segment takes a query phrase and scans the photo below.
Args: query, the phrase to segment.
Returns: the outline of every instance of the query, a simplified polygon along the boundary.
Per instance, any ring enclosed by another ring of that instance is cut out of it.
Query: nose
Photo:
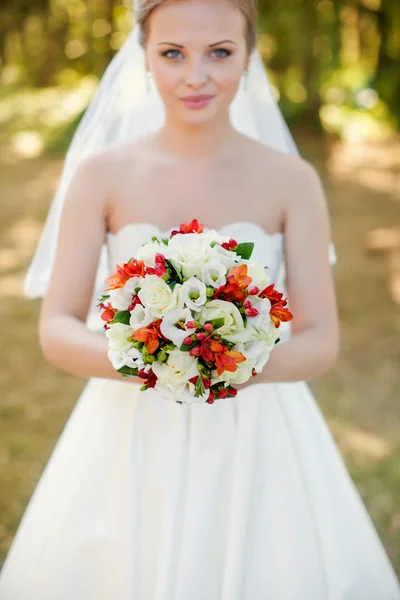
[[[209,76],[207,72],[207,68],[203,61],[201,57],[197,58],[194,58],[187,63],[187,69],[185,75],[185,83],[190,87],[197,89],[201,87],[207,83],[209,79]]]

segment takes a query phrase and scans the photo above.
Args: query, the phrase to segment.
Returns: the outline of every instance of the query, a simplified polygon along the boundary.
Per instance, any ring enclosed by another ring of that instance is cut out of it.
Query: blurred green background
[[[397,572],[400,577],[400,157],[400,3],[396,0],[287,0],[283,2],[260,0],[260,46],[275,94],[301,152],[320,171],[329,203],[338,262],[334,269],[340,314],[342,347],[340,359],[329,374],[310,383],[320,407],[336,439],[347,466],[360,491]],[[37,325],[40,300],[29,300],[22,295],[22,281],[36,244],[61,171],[65,150],[106,66],[127,37],[133,22],[129,3],[115,0],[3,0],[0,9],[0,310],[2,315],[0,389],[0,470],[2,484],[0,491],[0,558],[5,555],[28,500],[85,381],[58,372],[44,362],[38,346]]]

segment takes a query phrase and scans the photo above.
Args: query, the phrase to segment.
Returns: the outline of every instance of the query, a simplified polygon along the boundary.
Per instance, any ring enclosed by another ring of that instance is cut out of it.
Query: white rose
[[[185,323],[194,319],[189,308],[178,308],[167,312],[163,316],[160,328],[161,333],[168,339],[172,341],[175,345],[179,347],[182,345],[184,338],[188,336],[192,330],[188,331],[176,326],[177,322],[181,321]]]
[[[147,315],[151,315],[152,320],[159,318],[161,318],[164,312],[177,307],[178,303],[178,294],[179,284],[172,290],[166,282],[161,278],[155,275],[148,275],[141,281],[141,290],[137,293],[140,299],[145,308]]]
[[[226,279],[227,267],[219,260],[214,258],[210,260],[202,266],[201,271],[201,275],[202,279],[207,286],[211,286],[217,288],[226,284]]]
[[[255,333],[251,326],[245,326],[241,315],[238,309],[233,303],[222,300],[212,300],[205,305],[200,314],[199,320],[203,323],[216,319],[224,318],[224,325],[215,331],[231,342],[244,341],[250,338]]]
[[[268,268],[263,266],[259,261],[247,260],[242,259],[241,262],[242,264],[246,264],[248,268],[248,275],[252,280],[250,286],[257,286],[261,292],[266,287],[271,284],[271,279],[268,273]]]
[[[209,235],[213,232],[209,232],[206,234],[177,234],[170,240],[168,248],[169,255],[174,265],[184,276],[189,278],[195,276],[201,278],[201,271],[203,264],[216,257],[217,251],[209,245],[216,237],[216,241],[221,241],[225,239],[218,235]]]
[[[198,312],[207,301],[207,289],[205,284],[194,276],[185,281],[182,285],[178,291],[179,297],[179,306],[181,307],[185,306],[194,311]],[[191,294],[194,294],[198,296],[197,298],[191,298]]]
[[[204,403],[209,395],[209,391],[203,396],[196,398],[191,392],[191,388],[194,392],[194,386],[187,381],[198,374],[197,366],[198,362],[196,358],[191,357],[188,353],[177,349],[170,352],[167,362],[161,363],[156,362],[152,363],[152,369],[158,379],[155,388],[165,397],[169,399],[191,403],[198,402]]]
[[[139,248],[136,254],[137,260],[143,261],[146,266],[154,266],[155,262],[155,255],[158,253],[162,254],[166,257],[166,251],[167,247],[165,244],[161,244],[157,242],[153,242],[145,244]]]

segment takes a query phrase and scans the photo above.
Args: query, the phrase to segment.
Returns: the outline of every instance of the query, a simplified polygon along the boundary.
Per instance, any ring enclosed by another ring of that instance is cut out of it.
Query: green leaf
[[[122,323],[126,325],[129,325],[131,313],[127,310],[124,311],[120,311],[116,313],[112,322],[115,323]]]
[[[105,294],[98,298],[99,303],[95,306],[99,307],[101,303],[103,303],[110,298],[110,294]]]
[[[188,345],[182,344],[179,349],[184,352],[186,351],[189,352],[194,346],[198,345],[199,342],[196,340],[191,343],[193,344]]]
[[[275,342],[276,345],[279,341],[280,343],[280,338],[278,338]]]
[[[118,368],[118,372],[125,376],[137,376],[138,374],[138,368],[132,368],[128,366],[124,366],[119,369]]]
[[[181,283],[183,283],[183,278],[178,268],[174,265],[172,261],[168,260],[165,262],[166,266],[170,268],[173,276]]]
[[[215,329],[219,328],[223,326],[224,326],[225,322],[224,318],[218,318],[210,321],[213,325]]]
[[[249,259],[251,256],[253,252],[254,246],[254,242],[245,242],[237,245],[235,252],[239,255],[244,259]]]

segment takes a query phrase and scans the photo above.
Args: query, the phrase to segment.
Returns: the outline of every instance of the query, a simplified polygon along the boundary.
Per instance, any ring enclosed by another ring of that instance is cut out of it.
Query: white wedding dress
[[[139,384],[98,378],[90,380],[76,404],[26,510],[6,560],[0,579],[0,599],[8,600],[400,600],[400,585],[369,515],[348,472],[332,436],[306,383],[256,384],[240,391],[235,398],[217,401],[213,404],[179,404],[162,398],[153,390],[139,392]],[[255,223],[236,223],[219,230],[240,240],[256,241],[254,257],[269,265],[273,280],[277,279],[283,257],[283,234],[268,235]],[[132,224],[107,237],[110,273],[115,270],[115,263],[129,259],[143,242],[162,232],[152,224]]]

